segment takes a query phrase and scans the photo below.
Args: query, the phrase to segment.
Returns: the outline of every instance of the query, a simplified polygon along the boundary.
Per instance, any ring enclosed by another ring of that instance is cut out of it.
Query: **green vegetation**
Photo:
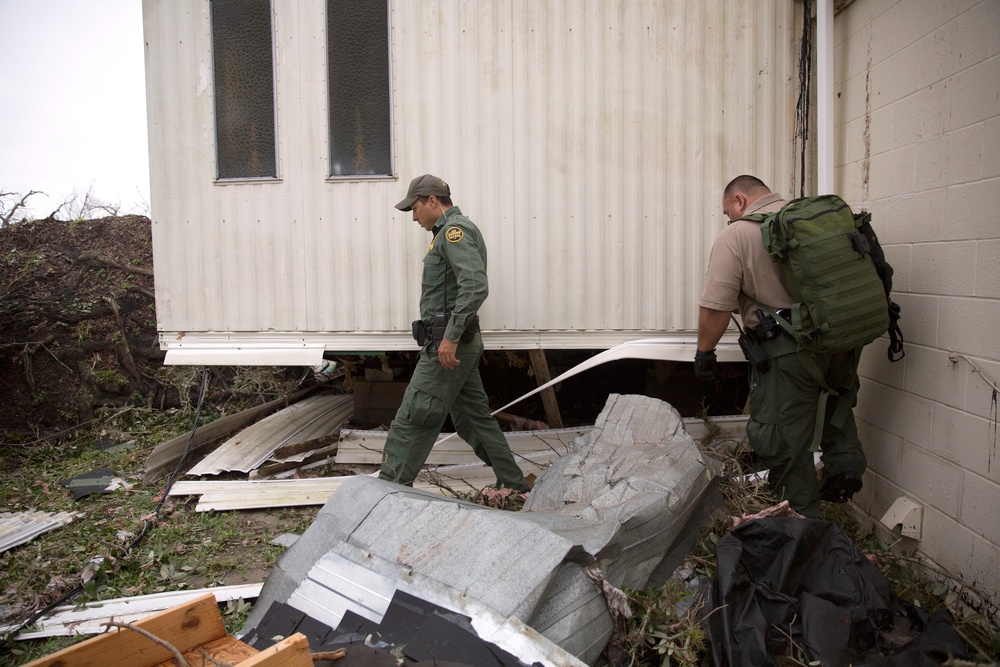
[[[132,407],[111,412],[104,410],[85,434],[56,444],[45,440],[5,444],[0,450],[0,464],[8,473],[0,489],[0,504],[9,511],[40,510],[48,512],[70,511],[83,513],[71,524],[52,531],[0,555],[0,570],[6,574],[0,588],[0,606],[11,614],[2,624],[18,623],[80,584],[84,588],[71,604],[168,591],[261,581],[284,549],[269,542],[284,532],[302,532],[312,521],[319,508],[287,508],[270,511],[195,513],[194,503],[182,498],[168,500],[154,523],[153,514],[166,480],[144,485],[140,473],[154,446],[190,429],[192,410],[159,411]],[[78,640],[67,638],[18,642],[4,636],[0,641],[0,665],[19,665],[70,645]],[[75,502],[62,481],[104,467],[113,470],[128,483],[112,493],[90,495]],[[239,629],[250,608],[247,602],[233,601],[222,610],[230,632]],[[148,524],[149,530],[134,551],[126,551]],[[95,446],[98,440],[124,446],[101,450]]]

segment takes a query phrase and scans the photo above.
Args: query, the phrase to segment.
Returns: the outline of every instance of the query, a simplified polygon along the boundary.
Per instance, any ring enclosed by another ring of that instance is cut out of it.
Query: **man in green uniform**
[[[395,206],[401,211],[412,211],[412,218],[432,234],[432,241],[424,259],[420,305],[420,321],[413,324],[415,337],[425,336],[418,363],[387,437],[379,478],[403,484],[411,484],[425,462],[448,414],[452,417],[458,435],[471,445],[476,455],[495,470],[498,485],[526,493],[529,488],[495,419],[490,415],[487,397],[478,368],[483,346],[477,313],[488,294],[486,245],[479,229],[452,203],[448,184],[436,176],[424,175],[413,179],[404,199]]]
[[[755,336],[769,362],[766,371],[751,370],[750,411],[747,434],[754,451],[769,468],[769,484],[780,499],[787,499],[791,507],[807,517],[818,517],[820,500],[845,502],[860,489],[867,462],[858,437],[852,409],[856,401],[858,388],[857,367],[861,350],[812,356],[828,387],[838,389],[838,395],[827,398],[820,447],[828,479],[820,488],[810,447],[814,439],[818,402],[824,388],[802,364],[798,344],[775,323],[776,336],[762,333],[762,314],[753,300],[767,305],[780,313],[793,304],[781,266],[772,260],[763,244],[760,223],[742,219],[749,214],[778,212],[786,202],[755,177],[743,174],[724,188],[723,209],[731,221],[713,243],[704,289],[699,301],[699,320],[695,372],[702,381],[715,381],[715,347],[729,325],[731,312],[739,312],[745,328]]]

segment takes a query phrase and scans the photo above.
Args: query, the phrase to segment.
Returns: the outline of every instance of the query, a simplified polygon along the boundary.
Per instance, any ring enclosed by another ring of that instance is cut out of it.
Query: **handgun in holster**
[[[450,318],[450,311],[444,310],[439,311],[435,311],[432,316],[432,322],[429,326],[422,320],[416,320],[412,322],[411,327],[413,337],[420,347],[424,347],[429,341],[433,341],[436,347],[443,340]]]
[[[745,356],[753,370],[762,373],[767,371],[768,367],[768,360],[757,339],[749,328],[744,330],[734,318],[732,318],[737,327],[739,334],[738,342]],[[777,327],[776,322],[773,326]]]

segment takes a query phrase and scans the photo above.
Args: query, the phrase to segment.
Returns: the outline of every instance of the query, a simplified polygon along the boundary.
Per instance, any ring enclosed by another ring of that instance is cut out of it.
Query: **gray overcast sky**
[[[46,215],[75,191],[82,194],[91,189],[96,197],[108,203],[120,204],[123,212],[148,212],[149,178],[146,126],[141,0],[0,0],[0,24],[3,28],[0,55],[0,191],[26,193],[29,189],[45,191],[52,201],[39,195],[29,200],[35,214]]]

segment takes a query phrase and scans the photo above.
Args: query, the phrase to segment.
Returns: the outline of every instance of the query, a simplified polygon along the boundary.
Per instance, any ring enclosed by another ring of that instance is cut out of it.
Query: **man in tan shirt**
[[[769,469],[769,483],[779,499],[788,499],[793,509],[807,516],[818,516],[820,499],[844,503],[861,488],[866,461],[857,436],[852,409],[857,397],[857,363],[861,351],[813,356],[829,387],[839,388],[838,395],[827,398],[820,444],[828,477],[821,490],[809,448],[813,441],[822,387],[801,364],[797,343],[774,324],[777,335],[765,336],[761,327],[763,314],[753,300],[780,312],[793,304],[781,265],[773,261],[763,245],[760,223],[741,218],[754,213],[778,212],[786,202],[755,177],[743,174],[727,184],[723,196],[723,208],[731,223],[719,233],[712,248],[703,292],[699,301],[699,323],[694,372],[703,382],[715,382],[715,347],[728,328],[732,312],[738,312],[747,331],[755,337],[768,361],[766,370],[751,369],[750,414],[747,430],[751,446]]]

